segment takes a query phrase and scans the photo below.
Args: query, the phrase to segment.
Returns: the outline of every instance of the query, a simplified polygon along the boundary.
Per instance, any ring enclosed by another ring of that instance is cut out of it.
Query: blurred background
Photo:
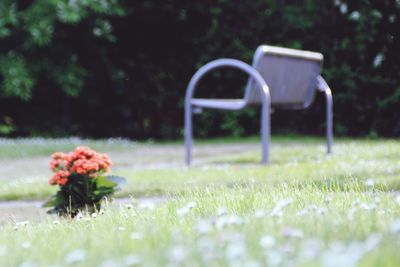
[[[369,1],[317,0],[290,1],[280,0],[210,0],[194,1],[172,0],[0,0],[0,136],[40,136],[57,137],[70,135],[95,138],[110,137],[173,139],[181,138],[183,130],[183,102],[187,84],[196,70],[206,62],[221,57],[232,57],[250,63],[257,45],[264,44],[316,51],[324,53],[323,75],[333,90],[335,135],[379,137],[400,135],[400,26],[400,0]],[[256,135],[259,130],[259,108],[247,108],[239,112],[231,112],[210,110],[196,116],[195,136],[230,136]],[[309,110],[300,111],[276,111],[272,117],[272,133],[290,133],[315,135],[324,133],[325,102],[323,95],[317,95],[317,99]],[[197,91],[197,97],[241,97],[246,83],[247,76],[235,70],[222,70],[214,73],[203,81]]]

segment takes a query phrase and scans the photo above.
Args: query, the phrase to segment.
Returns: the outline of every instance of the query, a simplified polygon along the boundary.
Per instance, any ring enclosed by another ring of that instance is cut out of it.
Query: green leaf
[[[112,181],[117,184],[116,190],[121,190],[127,183],[126,179],[122,177],[110,175],[105,177],[108,177],[106,178]]]
[[[106,176],[101,176],[96,178],[95,177],[95,182],[97,189],[103,188],[113,188],[117,186],[118,184],[112,180],[110,179]]]
[[[114,193],[114,189],[112,188],[101,188],[101,189],[93,191],[94,198],[93,201],[94,202],[96,203],[100,201],[105,197],[110,195]]]
[[[65,199],[61,191],[58,191],[58,192],[50,197],[49,200],[44,203],[43,203],[42,207],[56,207],[66,205]]]

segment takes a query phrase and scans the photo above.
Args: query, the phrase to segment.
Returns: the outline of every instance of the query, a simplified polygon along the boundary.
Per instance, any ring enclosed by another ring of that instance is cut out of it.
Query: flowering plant
[[[73,218],[81,210],[86,209],[90,211],[99,210],[101,205],[101,201],[107,196],[111,195],[125,183],[125,179],[120,177],[104,175],[109,172],[112,164],[107,155],[98,153],[90,148],[82,146],[76,148],[73,152],[67,153],[57,152],[52,155],[52,159],[50,163],[50,168],[54,174],[49,180],[49,185],[59,185],[59,191],[54,195],[43,206],[53,208],[47,213],[55,213],[61,216],[70,214]]]

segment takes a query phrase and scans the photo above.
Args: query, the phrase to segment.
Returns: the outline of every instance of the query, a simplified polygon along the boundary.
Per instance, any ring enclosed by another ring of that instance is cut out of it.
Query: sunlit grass
[[[400,264],[400,258],[396,248],[400,246],[400,204],[397,196],[373,189],[360,191],[355,183],[348,184],[349,191],[334,190],[341,186],[334,186],[329,190],[305,182],[302,187],[284,184],[272,187],[247,181],[246,186],[235,185],[231,188],[211,185],[200,190],[189,190],[157,205],[144,206],[130,205],[110,209],[106,207],[104,215],[90,216],[72,221],[50,217],[46,222],[3,226],[0,238],[0,248],[3,252],[0,262],[3,266],[19,266],[25,262],[36,266],[60,265],[75,266],[142,266],[311,266],[393,266]]]
[[[336,140],[332,156],[326,156],[323,138],[300,138],[292,139],[279,137],[272,140],[271,157],[271,164],[267,167],[260,165],[260,150],[252,137],[249,142],[253,145],[249,148],[245,144],[232,143],[236,149],[229,150],[230,145],[220,144],[218,140],[211,144],[201,143],[195,146],[195,165],[189,169],[183,165],[183,146],[179,144],[159,144],[137,143],[120,140],[114,143],[95,141],[79,141],[79,144],[85,144],[92,145],[100,151],[110,153],[111,157],[114,162],[114,173],[128,178],[128,186],[117,196],[145,196],[175,194],[193,188],[201,188],[210,183],[228,186],[235,184],[242,184],[249,180],[253,180],[257,183],[275,185],[284,182],[291,184],[301,184],[305,182],[312,182],[321,186],[328,186],[333,182],[340,183],[344,180],[355,179],[364,188],[371,184],[385,191],[400,190],[400,165],[397,161],[400,157],[400,142],[393,140]],[[16,179],[3,179],[0,189],[0,199],[6,200],[17,199],[44,199],[56,190],[47,185],[47,179],[50,174],[47,168],[47,158],[42,156],[43,151],[48,152],[46,156],[55,151],[67,151],[72,149],[75,144],[68,144],[64,139],[62,147],[57,146],[58,141],[51,141],[42,143],[43,148],[37,151],[24,161],[20,162],[20,158],[15,159],[19,165],[13,168],[20,173]],[[31,176],[28,168],[24,171],[19,169],[21,164],[29,164],[34,157],[38,157],[44,162],[42,166],[37,166],[37,175]],[[25,145],[16,143],[17,150],[23,150]],[[0,141],[0,151],[8,151],[8,143],[2,150]],[[6,164],[12,164],[13,160],[8,160]]]

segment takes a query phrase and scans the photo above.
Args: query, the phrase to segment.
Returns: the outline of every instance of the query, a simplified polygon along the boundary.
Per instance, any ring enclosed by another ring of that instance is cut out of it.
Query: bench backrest
[[[318,75],[320,74],[323,58],[323,54],[314,52],[313,52],[263,45],[258,47],[254,57],[252,66],[259,72],[266,82],[269,87],[271,96],[271,106],[278,108],[299,109],[308,107],[312,103],[315,93]],[[245,99],[250,103],[261,103],[261,98],[259,92],[255,86],[257,86],[250,78],[246,86]]]

